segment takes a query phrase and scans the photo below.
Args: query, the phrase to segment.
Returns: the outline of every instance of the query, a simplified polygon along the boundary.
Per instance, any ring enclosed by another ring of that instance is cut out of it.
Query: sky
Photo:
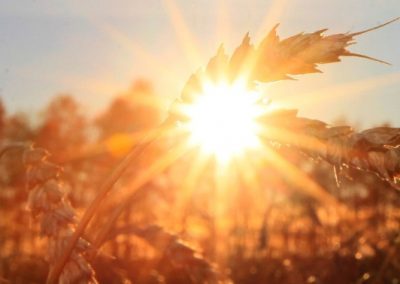
[[[329,27],[327,34],[362,30],[400,16],[400,0],[349,0],[345,1],[301,0],[193,0],[149,0],[145,1],[127,0],[112,1],[108,0],[65,1],[55,0],[0,0],[0,96],[6,106],[8,114],[20,111],[38,114],[54,96],[63,93],[72,94],[82,105],[83,111],[93,115],[104,109],[113,97],[129,88],[138,77],[150,80],[159,94],[169,100],[179,96],[181,88],[192,72],[205,65],[222,42],[229,53],[239,44],[247,31],[256,44],[276,23],[280,23],[278,32],[283,38],[303,31],[310,32]],[[333,122],[344,116],[350,123],[368,127],[387,121],[400,127],[400,21],[380,29],[360,36],[350,50],[391,62],[391,66],[357,58],[344,58],[341,63],[325,65],[319,68],[325,73],[297,76],[295,81],[279,81],[263,87],[274,102],[289,108],[298,108],[302,116]]]

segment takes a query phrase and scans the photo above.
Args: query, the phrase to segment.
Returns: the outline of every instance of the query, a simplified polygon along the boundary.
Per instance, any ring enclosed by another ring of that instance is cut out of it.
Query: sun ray
[[[255,192],[258,192],[261,187],[260,184],[258,174],[259,168],[258,170],[256,166],[253,162],[250,156],[254,154],[255,153],[246,153],[246,156],[240,159],[234,159],[233,163],[236,169],[236,171],[235,172],[239,174],[244,186],[249,189]]]
[[[160,156],[146,167],[143,167],[143,170],[135,176],[129,185],[129,191],[124,191],[120,197],[119,195],[119,200],[125,200],[120,205],[115,208],[108,219],[106,224],[102,226],[101,230],[99,232],[96,236],[93,243],[93,247],[96,248],[100,247],[100,246],[106,238],[107,234],[115,223],[115,222],[129,204],[146,191],[146,188],[143,187],[146,183],[161,173],[170,166],[187,152],[187,144],[185,140],[179,144],[171,149]]]
[[[111,25],[106,23],[96,23],[96,26],[112,38],[113,40],[129,50],[134,54],[136,54],[138,59],[142,60],[145,65],[151,66],[152,70],[153,70],[162,77],[167,78],[166,82],[176,82],[178,79],[174,74],[178,73],[170,70],[172,66],[164,64],[139,44],[133,40],[128,36],[121,31],[115,28]]]
[[[260,38],[265,32],[267,30],[279,23],[279,21],[282,17],[283,14],[288,11],[287,6],[288,4],[288,0],[272,0],[270,6],[269,6],[260,26],[260,27],[256,32],[255,37]]]
[[[179,81],[179,75],[173,75],[179,72],[171,72],[171,68],[174,67],[170,65],[164,64],[153,55],[144,48],[130,37],[123,32],[104,20],[100,19],[93,14],[86,13],[82,15],[95,27],[100,31],[109,36],[112,40],[136,55],[137,59],[143,60],[144,66],[151,66],[152,70],[160,76],[158,77],[165,78],[164,82],[170,84],[170,87],[174,87],[175,82]],[[74,10],[79,10],[79,7],[72,2],[68,4],[70,4]]]
[[[167,66],[162,64],[154,55],[150,53],[127,35],[120,30],[115,28],[110,24],[103,20],[101,20],[93,14],[90,14],[82,10],[77,4],[78,3],[70,2],[67,4],[70,5],[72,10],[78,11],[95,27],[100,31],[103,32],[111,38],[115,42],[119,44],[123,47],[128,49],[134,54],[136,54],[139,59],[143,60],[146,64],[164,76],[170,76],[175,72],[171,72],[171,66]]]
[[[255,163],[253,155],[258,155],[258,150],[245,154],[247,155],[239,159],[235,159],[232,163],[233,171],[237,178],[236,185],[238,185],[237,192],[239,194],[238,199],[230,202],[226,206],[234,204],[233,211],[236,206],[236,203],[242,201],[242,198],[247,197],[250,202],[251,210],[247,213],[251,215],[247,218],[248,220],[248,225],[252,227],[259,223],[261,220],[259,218],[264,211],[268,203],[267,196],[263,187],[261,184],[261,176],[260,172],[263,168]]]
[[[198,181],[198,179],[201,175],[202,172],[210,161],[210,157],[206,155],[202,155],[200,151],[199,152],[197,148],[193,150],[195,151],[195,156],[190,162],[190,168],[182,182],[182,186],[183,192],[185,198],[183,199],[187,199],[191,194],[191,191],[195,186]]]
[[[116,155],[121,156],[127,153],[134,145],[147,143],[152,141],[155,139],[162,139],[167,136],[176,135],[180,134],[180,130],[173,126],[165,126],[161,127],[146,129],[142,130],[131,133],[118,133],[102,141],[99,145],[98,151],[103,152],[105,151]]]
[[[215,42],[229,42],[231,34],[231,28],[230,21],[231,23],[229,12],[229,5],[228,5],[226,0],[220,0],[216,1],[216,11],[217,9],[216,18],[216,23]]]
[[[397,83],[400,79],[400,73],[391,73],[378,76],[369,77],[365,79],[354,81],[347,83],[333,85],[325,88],[315,90],[308,93],[296,93],[296,95],[282,95],[279,99],[284,104],[291,104],[296,105],[297,108],[300,108],[336,100],[341,97],[349,98],[350,97],[361,96],[368,91]]]
[[[291,145],[295,141],[296,145],[302,148],[314,151],[322,151],[326,149],[326,145],[316,138],[303,134],[282,128],[275,127],[270,125],[261,128],[259,132],[261,139],[265,139],[269,141],[279,142],[278,143]]]
[[[189,29],[187,24],[175,0],[163,0],[164,4],[168,11],[168,14],[177,36],[179,42],[183,48],[186,57],[192,68],[198,68],[203,61],[201,56],[201,52],[199,51],[197,42],[194,36]]]
[[[176,90],[176,83],[180,78],[178,70],[174,68],[175,65],[168,64],[159,59],[126,34],[121,30],[116,28],[110,23],[103,19],[98,18],[95,14],[83,11],[82,9],[81,13],[92,25],[105,35],[109,36],[112,41],[118,44],[136,56],[137,59],[143,62],[143,66],[151,66],[151,70],[152,74],[156,74],[160,85],[161,84],[169,90]],[[62,81],[69,85],[76,85],[80,86],[79,91],[88,92],[94,95],[103,94],[111,94],[122,88],[121,85],[116,83],[108,82],[107,78],[99,79],[94,80],[90,78],[85,78],[84,80],[70,76],[63,76]],[[167,94],[163,93],[160,97],[160,99],[164,105],[165,110],[172,100],[177,94]],[[79,8],[75,2],[70,2],[71,8],[75,10],[79,10]],[[109,73],[106,77],[110,77]],[[61,80],[58,77],[57,80]]]
[[[201,178],[203,172],[207,167],[210,161],[210,157],[201,153],[198,149],[192,149],[194,157],[191,158],[188,171],[184,178],[180,187],[180,196],[178,200],[177,206],[178,210],[176,211],[181,213],[180,220],[181,230],[186,230],[186,224],[188,215],[189,215],[192,204],[191,199],[193,193]]]
[[[266,145],[260,152],[260,156],[266,160],[268,164],[275,168],[281,173],[283,177],[287,178],[289,182],[293,183],[297,187],[304,193],[316,199],[322,204],[339,208],[344,207],[336,199],[312,179],[305,174],[295,166],[279,155],[278,153]]]
[[[174,126],[167,126],[163,127],[151,128],[129,133],[117,133],[96,143],[87,146],[70,154],[67,160],[61,161],[64,163],[70,163],[91,158],[108,153],[116,157],[120,157],[127,153],[133,146],[150,142],[155,139],[162,139],[168,136],[182,134],[182,131]]]

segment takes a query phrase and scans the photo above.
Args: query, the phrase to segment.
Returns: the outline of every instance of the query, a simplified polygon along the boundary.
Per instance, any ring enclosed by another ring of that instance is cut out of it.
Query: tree
[[[37,132],[36,142],[38,145],[47,149],[53,154],[53,158],[58,161],[62,161],[78,151],[87,140],[87,126],[86,119],[80,111],[80,108],[77,102],[69,95],[64,94],[54,98],[47,107],[44,112],[44,119]]]
[[[131,133],[148,129],[158,124],[160,120],[160,100],[155,93],[151,84],[151,83],[145,80],[136,80],[129,90],[116,97],[107,110],[96,119],[96,123],[100,130],[100,134],[101,138],[107,138],[117,133]]]
[[[33,130],[29,123],[28,118],[25,114],[21,113],[17,113],[7,118],[4,118],[3,123],[3,134],[5,139],[15,142],[22,142],[31,141],[33,137]]]

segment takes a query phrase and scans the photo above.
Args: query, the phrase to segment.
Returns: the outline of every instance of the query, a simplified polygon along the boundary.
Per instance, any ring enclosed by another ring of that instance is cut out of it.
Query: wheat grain
[[[7,145],[0,152],[2,154],[12,149],[18,148],[23,150],[22,156],[22,160],[27,169],[26,172],[26,188],[29,192],[27,207],[34,218],[40,218],[40,223],[41,235],[48,239],[48,248],[47,259],[51,268],[60,257],[74,232],[74,228],[77,220],[75,211],[71,206],[65,196],[65,192],[64,187],[58,177],[63,168],[53,164],[48,161],[49,154],[46,150],[22,144]],[[97,283],[94,271],[89,263],[84,257],[84,253],[90,248],[90,244],[81,237],[79,240],[59,277],[59,283],[87,283],[85,284]]]
[[[275,129],[276,131],[270,130],[271,136],[264,137],[267,142],[274,141],[296,147],[310,156],[324,159],[339,169],[346,167],[351,167],[362,170],[373,172],[396,188],[400,190],[400,128],[381,127],[373,128],[360,132],[356,132],[350,127],[346,126],[332,127],[321,121],[297,117],[297,111],[293,110],[280,110],[269,114],[261,118],[262,123],[268,128]]]

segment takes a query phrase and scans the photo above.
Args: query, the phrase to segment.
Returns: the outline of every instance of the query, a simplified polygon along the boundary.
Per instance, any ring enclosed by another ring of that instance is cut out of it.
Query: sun
[[[214,155],[218,161],[225,162],[243,154],[249,149],[260,147],[260,140],[258,136],[260,127],[256,121],[257,117],[261,114],[262,108],[259,104],[260,96],[258,92],[248,90],[244,84],[237,82],[233,84],[223,83],[216,84],[210,83],[204,84],[202,93],[198,95],[196,100],[186,108],[186,113],[189,119],[187,125],[190,135],[190,144],[199,146],[204,153]]]

